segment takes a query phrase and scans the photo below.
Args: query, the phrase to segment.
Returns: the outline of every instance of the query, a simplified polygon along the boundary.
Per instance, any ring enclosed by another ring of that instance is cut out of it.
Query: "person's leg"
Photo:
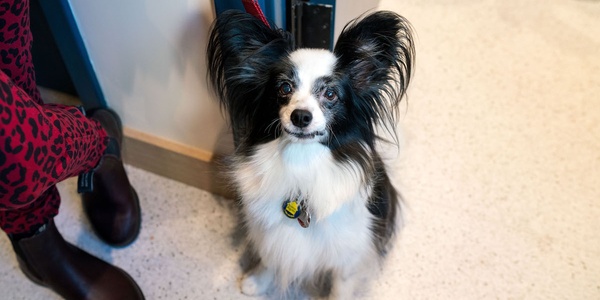
[[[20,267],[27,277],[36,283],[49,287],[66,299],[143,299],[143,294],[133,279],[124,271],[96,258],[66,242],[61,236],[54,224],[53,217],[57,214],[60,200],[55,184],[64,179],[93,169],[91,178],[110,176],[112,171],[121,179],[124,173],[121,163],[117,168],[108,169],[103,161],[113,161],[115,140],[112,128],[105,128],[105,121],[97,117],[93,119],[88,118],[77,108],[60,105],[42,105],[36,86],[33,66],[30,53],[31,41],[29,26],[28,1],[10,1],[0,0],[0,83],[0,226],[8,235],[15,251]],[[117,213],[124,210],[140,215],[136,197],[134,204],[126,203],[126,209],[119,209],[123,203],[116,203],[113,198],[103,199]],[[95,114],[102,115],[111,115],[111,111],[100,109]],[[138,223],[131,231],[137,235]],[[98,193],[96,189],[89,189],[89,193]],[[136,211],[127,207],[138,207]]]
[[[142,293],[133,279],[122,270],[106,263],[71,245],[63,239],[54,225],[53,218],[58,211],[59,197],[55,183],[93,168],[104,155],[108,138],[100,123],[85,117],[77,108],[58,105],[39,105],[11,81],[1,70],[0,72],[0,148],[0,225],[10,238],[22,271],[34,282],[49,287],[67,299],[143,299]]]
[[[35,72],[31,55],[32,36],[29,27],[29,1],[9,1],[1,0],[0,5],[0,69],[4,74],[0,74],[0,122],[3,126],[0,130],[0,146],[2,150],[0,157],[0,180],[0,208],[0,227],[8,234],[19,234],[29,232],[44,224],[58,213],[60,198],[54,184],[66,178],[77,175],[97,165],[105,148],[106,133],[98,123],[88,119],[77,108],[58,105],[43,105],[35,80]]]
[[[2,151],[0,155],[0,180],[0,211],[0,227],[8,234],[20,234],[29,232],[44,224],[58,213],[60,198],[54,184],[67,177],[76,175],[95,166],[104,151],[106,134],[98,123],[88,120],[78,109],[59,106],[43,106],[35,80],[35,73],[31,53],[32,36],[29,28],[29,1],[9,1],[1,0],[0,5],[0,68],[4,74],[0,74],[1,93],[0,106],[0,122],[2,126],[0,133]],[[70,132],[69,128],[86,128]],[[89,158],[83,152],[92,152]],[[82,145],[86,148],[77,147]]]
[[[56,214],[59,203],[59,198],[54,186],[58,182],[91,169],[98,164],[106,148],[107,135],[99,123],[86,118],[78,108],[59,105],[39,105],[10,80],[6,74],[0,72],[0,122],[3,126],[0,130],[0,143],[2,150],[0,157],[0,216],[0,226],[6,233],[13,234],[27,233],[44,224]]]
[[[101,109],[91,112],[87,119],[74,108],[68,108],[61,106],[43,105],[35,83],[35,72],[31,55],[32,36],[29,27],[29,1],[0,0],[0,69],[33,101],[20,109],[20,113],[27,113],[27,117],[37,109],[44,116],[48,115],[47,123],[37,125],[39,131],[44,133],[57,123],[63,127],[57,129],[66,132],[67,138],[57,139],[58,144],[71,147],[68,151],[70,163],[64,156],[61,161],[55,158],[61,154],[55,152],[63,149],[56,145],[50,149],[42,147],[36,141],[22,145],[36,154],[35,166],[41,159],[47,165],[68,163],[71,169],[66,171],[60,179],[55,176],[44,177],[42,172],[32,173],[32,169],[21,167],[20,172],[29,172],[22,178],[39,179],[40,184],[26,186],[22,183],[12,182],[10,187],[0,187],[0,194],[7,194],[11,189],[15,192],[28,194],[27,198],[19,197],[19,209],[8,212],[0,206],[0,226],[10,233],[21,233],[33,230],[57,214],[60,199],[53,185],[62,179],[82,173],[79,186],[86,214],[99,237],[109,244],[116,246],[125,246],[134,241],[140,231],[141,215],[137,194],[130,184],[124,169],[120,156],[122,129],[117,115],[109,110]],[[24,127],[19,125],[6,134],[20,134],[23,128],[28,128],[41,121],[30,117]],[[33,108],[31,103],[40,104],[38,108]],[[85,152],[95,152],[88,157]]]
[[[5,73],[35,102],[41,104],[40,96],[35,84],[35,76],[29,48],[31,44],[31,32],[22,32],[23,24],[29,23],[26,3],[17,3],[10,1],[0,1],[0,8],[0,68]],[[31,199],[22,200],[12,205],[8,197],[9,188],[15,193],[24,193],[27,187],[16,188],[7,186],[9,181],[9,171],[17,166],[13,164],[8,165],[9,161],[7,155],[3,152],[9,149],[3,149],[0,153],[0,198],[9,203],[0,203],[0,227],[10,234],[20,234],[32,231],[54,217],[58,212],[60,197],[55,187],[50,187],[45,192],[39,191],[37,196],[33,195],[38,201]],[[17,134],[22,132],[21,128],[8,131],[7,124],[12,116],[4,109],[4,105],[0,102],[0,111],[2,127],[0,129],[0,136],[4,139],[0,146],[7,147],[8,134]],[[15,182],[24,182],[26,174],[19,174],[20,180]],[[7,210],[15,205],[21,206],[18,211]],[[3,83],[10,83],[4,77]],[[11,180],[13,186],[18,184]],[[13,152],[18,149],[10,149]],[[24,205],[24,201],[30,203]]]
[[[35,73],[31,53],[32,35],[30,31],[29,8],[29,0],[23,0],[17,1],[13,0],[0,0],[0,69],[19,87],[37,103],[42,103],[35,81]]]

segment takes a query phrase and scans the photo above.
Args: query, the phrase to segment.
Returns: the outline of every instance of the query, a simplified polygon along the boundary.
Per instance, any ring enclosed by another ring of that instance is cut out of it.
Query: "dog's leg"
[[[274,272],[266,267],[260,262],[253,270],[248,273],[244,274],[241,281],[241,290],[243,294],[250,296],[255,296],[264,295],[269,289],[271,287],[274,280]]]
[[[331,292],[328,298],[330,300],[354,299],[355,297],[354,295],[357,284],[359,284],[356,279],[356,276],[351,276],[347,275],[345,276],[340,274],[333,277]]]

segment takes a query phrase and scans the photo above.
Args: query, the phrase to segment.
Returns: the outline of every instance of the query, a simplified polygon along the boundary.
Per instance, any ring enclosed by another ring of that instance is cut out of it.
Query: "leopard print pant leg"
[[[41,98],[35,82],[35,73],[31,55],[32,34],[30,30],[29,7],[29,0],[0,0],[0,67],[12,80],[17,85],[35,101],[41,104]]]
[[[86,118],[77,108],[60,105],[44,105],[41,101],[35,82],[34,70],[31,58],[31,34],[29,30],[28,1],[20,0],[10,1],[0,0],[0,200],[0,226],[6,233],[17,234],[29,232],[38,226],[46,223],[58,213],[60,198],[55,184],[66,178],[77,175],[94,167],[105,150],[107,140],[106,133],[96,121]]]
[[[14,234],[25,232],[34,227],[45,223],[58,212],[59,199],[55,184],[65,179],[87,171],[97,165],[106,148],[107,136],[99,123],[84,116],[82,112],[75,107],[60,105],[41,105],[35,102],[9,79],[4,73],[0,71],[0,226],[5,232]]]

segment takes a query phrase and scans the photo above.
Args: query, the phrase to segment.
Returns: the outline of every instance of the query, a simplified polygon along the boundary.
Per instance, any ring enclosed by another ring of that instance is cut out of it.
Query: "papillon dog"
[[[297,49],[290,33],[272,28],[251,15],[237,11],[227,11],[218,16],[211,29],[207,52],[208,74],[212,85],[228,117],[233,132],[235,149],[228,167],[232,183],[239,198],[249,250],[257,259],[241,280],[242,293],[249,295],[283,295],[293,288],[305,296],[335,299],[352,299],[357,289],[374,269],[378,269],[389,248],[400,219],[399,195],[392,185],[376,145],[381,139],[378,128],[383,128],[395,137],[395,126],[399,102],[404,96],[410,80],[414,61],[414,46],[411,27],[406,19],[393,12],[376,12],[350,22],[343,30],[332,52],[321,49]]]

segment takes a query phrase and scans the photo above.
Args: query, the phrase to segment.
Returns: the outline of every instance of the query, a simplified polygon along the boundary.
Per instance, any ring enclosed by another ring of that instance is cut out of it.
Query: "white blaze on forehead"
[[[299,130],[293,123],[291,119],[292,113],[298,109],[305,110],[311,113],[312,119],[309,125],[300,130],[306,133],[323,132],[326,128],[327,121],[320,105],[318,98],[313,95],[314,85],[315,81],[324,76],[332,75],[333,69],[337,58],[330,52],[326,50],[316,49],[301,49],[289,54],[297,77],[296,88],[288,104],[281,107],[280,112],[280,118],[283,126],[290,131],[295,132]]]
[[[336,58],[334,54],[327,50],[321,49],[300,49],[291,53],[290,56],[291,60],[295,67],[299,81],[300,86],[298,87],[301,89],[311,88],[315,80],[321,77],[332,75],[334,67],[336,62]]]

